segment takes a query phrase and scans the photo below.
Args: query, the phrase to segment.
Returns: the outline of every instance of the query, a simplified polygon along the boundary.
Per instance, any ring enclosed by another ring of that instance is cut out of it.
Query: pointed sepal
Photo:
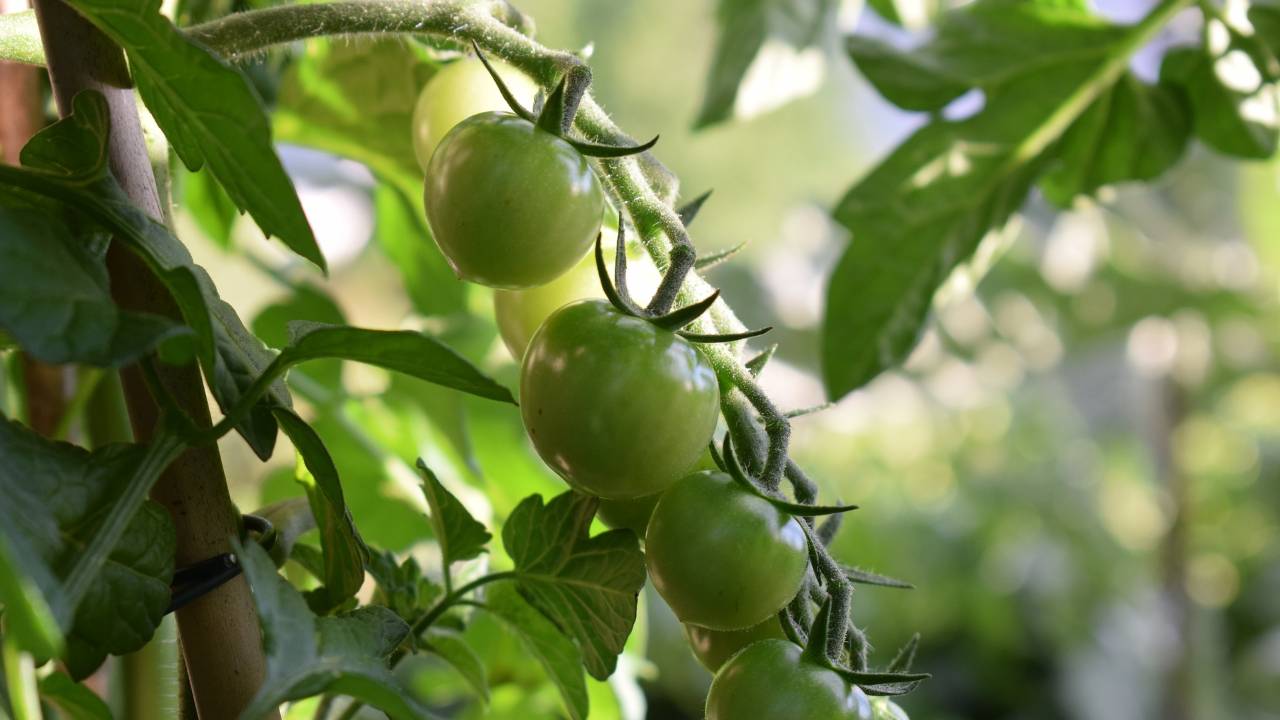
[[[716,290],[710,295],[702,300],[687,306],[674,310],[667,314],[649,319],[654,324],[665,329],[674,331],[687,325],[703,315],[716,302],[720,295],[720,291]]]
[[[842,567],[844,574],[851,582],[882,587],[901,589],[915,589],[914,585],[908,582],[891,577],[847,565]]]
[[[732,247],[721,251],[704,256],[700,256],[695,262],[695,269],[701,272],[715,267],[730,259],[747,246],[747,241],[743,241]]]
[[[617,309],[625,314],[637,317],[643,317],[643,313],[630,302],[629,298],[621,295],[609,276],[602,247],[602,233],[598,233],[595,245],[595,257],[597,270],[603,292],[611,304]]]
[[[543,105],[535,123],[538,127],[554,135],[563,137],[572,123],[572,117],[566,117],[566,87],[568,75],[562,77]]]
[[[828,657],[826,650],[828,642],[828,637],[832,630],[831,625],[831,612],[832,600],[829,595],[822,604],[809,630],[808,640],[804,647],[802,655],[803,659],[821,666],[836,669]]]
[[[693,221],[703,205],[711,195],[713,191],[708,189],[678,209],[677,213],[683,225],[687,228]]]
[[[568,139],[566,141],[585,156],[599,158],[618,158],[643,153],[654,147],[659,140],[659,136],[655,136],[649,141],[640,145],[630,146],[614,146],[597,144],[583,141]]]
[[[792,502],[771,496],[765,493],[751,481],[739,463],[729,434],[726,432],[721,457],[725,465],[725,471],[742,487],[758,497],[768,502],[780,511],[798,517],[814,517],[846,512],[857,509],[857,505],[845,505],[829,506],[809,505]]]
[[[760,352],[760,353],[746,361],[745,366],[754,377],[758,377],[764,368],[774,355],[780,346],[776,343],[773,343]]]
[[[715,344],[736,342],[764,335],[772,330],[772,326],[768,326],[755,330],[747,331],[739,333],[719,334],[702,334],[683,332],[683,331],[677,333],[691,342],[707,344]]]
[[[889,672],[910,672],[912,666],[914,662],[920,639],[920,633],[915,633],[912,637],[899,651],[893,660],[886,669]]]
[[[537,118],[519,102],[481,50],[477,42],[473,40],[472,44],[476,54],[496,84],[503,98],[514,114],[530,122],[537,122]]]

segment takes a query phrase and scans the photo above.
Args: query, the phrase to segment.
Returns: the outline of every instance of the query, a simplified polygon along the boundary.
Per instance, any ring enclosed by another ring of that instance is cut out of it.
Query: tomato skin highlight
[[[682,622],[720,631],[745,629],[761,623],[782,609],[798,593],[809,566],[805,535],[795,519],[737,485],[727,473],[706,471],[687,475],[662,494],[646,531],[646,562],[653,585]]]
[[[481,62],[475,58],[465,58],[450,63],[437,70],[423,87],[415,104],[412,117],[412,140],[416,158],[423,171],[427,171],[432,154],[445,134],[460,122],[474,115],[491,111],[504,111],[509,109],[496,84]],[[491,61],[515,97],[528,106],[536,93],[536,87],[524,74],[496,59]]]
[[[606,302],[588,300],[573,303],[555,311],[535,334],[522,360],[519,403],[525,427],[540,457],[574,489],[605,499],[632,499],[661,492],[698,462],[714,431],[718,416],[719,391],[715,372],[701,352],[689,342],[642,319],[622,314]]]
[[[714,677],[706,700],[706,720],[871,720],[872,710],[869,699],[861,689],[849,684],[835,672],[803,658],[799,647],[785,640],[764,640],[750,645],[728,661]]]
[[[776,617],[772,617],[761,623],[743,630],[729,631],[719,631],[688,624],[683,626],[685,637],[698,661],[713,674],[734,655],[748,646],[756,642],[769,639],[785,639],[780,622]]]
[[[490,112],[472,116],[450,130],[432,155],[425,182],[424,203],[433,237],[451,267],[462,279],[497,288],[519,289],[545,284],[565,273],[584,257],[599,231],[604,211],[604,194],[586,158],[564,140],[508,113]]]

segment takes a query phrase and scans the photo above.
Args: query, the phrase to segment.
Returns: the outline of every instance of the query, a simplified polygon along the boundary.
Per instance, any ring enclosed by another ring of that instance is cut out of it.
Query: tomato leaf
[[[316,521],[307,498],[301,497],[294,497],[272,503],[256,510],[253,514],[263,518],[271,523],[276,533],[276,541],[268,551],[278,568],[282,566],[290,557],[299,537],[317,527]]]
[[[423,480],[422,489],[430,509],[430,520],[441,551],[443,563],[446,567],[456,562],[474,558],[486,551],[486,545],[492,537],[483,524],[474,519],[461,502],[445,488],[423,460],[419,459],[416,465]]]
[[[544,669],[560,695],[571,720],[587,720],[589,708],[588,694],[583,672],[583,658],[578,647],[539,611],[525,601],[517,591],[505,583],[492,585],[486,592],[484,608],[502,621],[505,626],[516,635]]]
[[[368,364],[399,372],[437,384],[486,398],[514,404],[514,399],[506,388],[484,375],[468,361],[449,347],[425,334],[409,331],[385,331],[303,322],[290,323],[292,342],[283,349],[278,362],[281,367],[317,358],[339,358]]]
[[[5,631],[14,635],[19,646],[39,658],[49,658],[61,655],[66,644],[54,607],[59,601],[57,595],[47,598],[41,588],[57,588],[57,583],[49,567],[32,555],[21,555],[17,550],[26,548],[26,544],[17,539],[10,540],[5,529],[0,527],[0,603],[5,609]]]
[[[411,555],[402,562],[398,562],[394,554],[388,551],[371,554],[367,568],[377,584],[376,602],[390,608],[404,619],[416,619],[433,604],[443,593],[443,589],[426,577],[415,559]]]
[[[59,218],[26,205],[16,196],[8,193],[0,202],[0,325],[31,355],[47,363],[79,363],[105,367],[128,365],[166,341],[182,336],[193,341],[193,332],[161,316],[120,310],[111,297],[105,261],[106,244],[87,237],[78,237]]]
[[[704,128],[735,117],[747,117],[773,108],[817,86],[812,75],[814,61],[820,73],[822,58],[819,46],[825,28],[832,27],[835,4],[832,0],[788,0],[765,2],[758,0],[718,0],[717,11],[718,36],[703,101],[694,128]]]
[[[111,720],[112,715],[106,702],[86,686],[75,682],[64,672],[55,672],[46,676],[39,681],[39,692],[42,700],[57,708],[62,717],[72,720]]]
[[[187,325],[194,330],[201,364],[214,397],[224,412],[235,405],[272,358],[260,341],[247,331],[232,307],[221,300],[206,271],[194,263],[187,249],[162,225],[134,206],[117,182],[107,173],[106,152],[109,118],[104,98],[98,92],[84,91],[74,98],[74,113],[39,132],[22,150],[23,169],[0,165],[0,188],[57,201],[61,212],[83,215],[113,233],[114,238],[140,257],[171,294]],[[237,429],[261,459],[269,458],[276,438],[276,424],[269,411],[273,405],[289,406],[291,401],[283,382],[275,382]]]
[[[1182,5],[1165,2],[1135,26],[1118,26],[1101,21],[1078,6],[1005,0],[981,0],[944,16],[935,39],[894,63],[882,62],[889,50],[878,48],[878,64],[862,67],[880,88],[908,78],[912,107],[937,106],[953,95],[958,83],[981,90],[986,104],[974,115],[957,121],[938,117],[914,134],[852,188],[835,208],[835,217],[853,236],[828,285],[821,365],[829,397],[838,399],[905,358],[918,338],[935,293],[955,267],[969,258],[988,231],[1000,228],[1021,205],[1039,176],[1054,170],[1051,186],[1059,197],[1070,191],[1092,191],[1098,183],[1153,176],[1177,159],[1185,142],[1186,117],[1174,111],[1178,105],[1134,94],[1134,84],[1117,92],[1117,83],[1135,83],[1127,74],[1131,55],[1158,32]],[[1114,113],[1126,106],[1145,113],[1136,118],[1117,118]],[[1169,124],[1158,130],[1139,124],[1147,118]],[[1140,133],[1145,142],[1135,149],[1122,147]],[[1110,127],[1125,130],[1099,139],[1097,133]],[[1165,114],[1157,118],[1150,110],[1157,107]],[[1111,103],[1099,110],[1094,103]]]
[[[347,510],[338,472],[328,451],[315,431],[293,412],[285,408],[274,408],[274,415],[280,426],[293,443],[300,458],[296,479],[304,488],[316,523],[319,528],[324,564],[322,593],[313,592],[314,606],[328,610],[336,607],[355,595],[364,582],[364,567],[369,553]]]
[[[1265,81],[1257,82],[1246,88],[1227,84],[1236,81],[1230,76],[1236,72],[1229,62],[1250,57],[1248,52],[1233,53],[1230,58],[1225,54],[1216,56],[1201,48],[1178,48],[1167,52],[1161,67],[1161,81],[1184,91],[1190,103],[1195,134],[1202,142],[1221,153],[1242,158],[1263,159],[1272,156],[1276,151],[1278,135],[1276,85]],[[1232,44],[1226,52],[1241,49]],[[1261,78],[1262,69],[1255,66],[1255,70]]]
[[[255,544],[243,545],[233,539],[233,547],[251,587],[262,630],[267,659],[267,678],[240,717],[257,718],[274,711],[281,703],[327,692],[345,694],[399,718],[429,718],[433,717],[391,673],[387,663],[391,653],[409,635],[409,626],[386,607],[370,606],[333,617],[315,617],[299,592],[278,575],[267,553]]]
[[[108,654],[121,654],[138,649],[149,640],[168,606],[175,548],[174,529],[165,510],[142,497],[141,506],[121,507],[120,497],[141,474],[149,451],[138,445],[110,445],[91,453],[71,444],[49,441],[15,422],[0,418],[0,498],[0,533],[4,533],[8,560],[18,567],[27,598],[37,587],[66,637],[64,661],[72,675],[82,679],[98,667]],[[97,535],[122,522],[123,531],[97,567],[87,568],[89,583],[78,601],[66,585],[85,556]],[[31,649],[51,650],[51,629],[43,625],[27,628],[25,641],[34,629],[46,640]],[[141,481],[148,486],[159,473],[153,467]]]
[[[160,0],[135,0],[130,11],[123,11],[118,0],[69,0],[72,6],[127,51],[137,90],[184,164],[193,171],[206,165],[238,207],[248,210],[266,235],[279,237],[290,249],[324,269],[325,262],[293,186],[273,148],[269,123],[259,100],[243,74],[179,31],[160,11]]]
[[[635,621],[638,594],[647,576],[635,533],[628,530],[615,530],[591,537],[587,534],[599,501],[573,492],[565,492],[544,505],[541,495],[529,496],[516,507],[503,526],[503,545],[515,564],[518,588],[522,596],[579,645],[587,672],[598,679],[605,679],[614,671],[618,657]]]
[[[432,628],[425,639],[424,646],[427,651],[441,658],[458,672],[483,702],[489,703],[489,688],[485,668],[482,661],[456,631],[440,628]]]

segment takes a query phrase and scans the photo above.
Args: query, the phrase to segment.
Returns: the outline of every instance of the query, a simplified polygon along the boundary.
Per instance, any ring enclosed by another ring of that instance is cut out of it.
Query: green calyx
[[[831,506],[809,505],[791,502],[767,494],[754,482],[750,479],[738,460],[729,434],[725,433],[722,451],[714,458],[740,487],[768,502],[780,511],[798,517],[816,517],[841,513],[857,509],[858,505],[837,505]]]
[[[502,96],[515,115],[564,140],[585,156],[599,158],[618,158],[645,152],[653,147],[658,141],[657,136],[645,143],[633,146],[616,146],[602,145],[573,139],[567,136],[581,100],[590,81],[590,70],[583,65],[576,66],[564,75],[543,104],[541,110],[536,115],[518,101],[477,45],[473,40],[472,45],[478,57],[496,84]]]
[[[647,321],[661,328],[672,331],[689,341],[697,343],[719,343],[734,342],[758,336],[771,331],[771,326],[741,333],[719,334],[703,334],[688,332],[680,329],[704,315],[719,298],[719,290],[693,304],[662,314],[651,313],[642,308],[630,297],[626,280],[626,251],[623,224],[620,222],[616,243],[614,278],[610,278],[604,257],[601,234],[597,236],[595,251],[596,265],[603,291],[611,304],[621,312]]]

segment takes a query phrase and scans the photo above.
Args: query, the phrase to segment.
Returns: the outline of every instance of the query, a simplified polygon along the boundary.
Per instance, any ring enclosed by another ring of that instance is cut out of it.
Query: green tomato
[[[438,70],[424,86],[414,107],[412,118],[412,141],[416,157],[423,172],[427,171],[432,154],[445,134],[460,122],[473,115],[491,111],[503,111],[509,109],[497,86],[481,62],[475,58],[466,58],[448,64]],[[527,106],[536,93],[536,87],[527,77],[500,61],[492,60],[493,64],[514,95]]]
[[[596,516],[607,526],[614,529],[620,528],[631,529],[643,540],[648,522],[662,493],[632,499],[601,499]],[[685,472],[695,472],[701,470],[718,470],[709,450],[704,452],[696,464]]]
[[[623,314],[606,302],[588,300],[573,303],[555,311],[535,334],[523,358],[520,382],[520,406],[525,427],[540,457],[575,489],[601,498],[618,499],[638,498],[663,491],[697,462],[711,438],[717,423],[719,392],[716,376],[708,361],[690,342],[645,320]]]
[[[472,116],[449,131],[435,151],[428,168],[424,195],[426,212],[434,239],[456,273],[464,279],[498,288],[518,289],[544,284],[564,274],[584,257],[600,228],[604,207],[604,194],[586,158],[564,140],[514,115],[492,112]]]
[[[714,673],[729,659],[744,648],[756,642],[769,639],[786,639],[780,623],[776,617],[771,617],[764,622],[743,630],[725,631],[712,630],[694,625],[684,625],[684,634],[697,659],[705,668]]]
[[[869,699],[861,689],[848,683],[834,671],[803,658],[801,649],[786,640],[765,640],[751,645],[733,657],[721,668],[712,681],[706,703],[706,720],[870,720],[872,711]]]
[[[601,499],[597,512],[597,516],[607,527],[615,529],[630,529],[643,539],[649,519],[662,493],[656,493],[651,495],[630,499]]]
[[[682,622],[716,630],[738,630],[760,624],[783,608],[799,591],[809,563],[804,532],[795,519],[737,485],[730,476],[722,472],[703,471],[686,476],[663,493],[650,520],[646,535],[646,562],[652,583]]]
[[[604,299],[593,253],[589,253],[579,263],[563,275],[544,285],[521,290],[498,290],[494,292],[495,317],[501,337],[513,358],[519,362],[534,333],[554,311],[574,301],[588,299]],[[660,277],[649,258],[639,253],[628,253],[627,281],[629,289],[637,300],[646,299],[656,290]],[[612,269],[614,250],[605,250],[607,264]],[[606,237],[611,232],[606,228]]]

